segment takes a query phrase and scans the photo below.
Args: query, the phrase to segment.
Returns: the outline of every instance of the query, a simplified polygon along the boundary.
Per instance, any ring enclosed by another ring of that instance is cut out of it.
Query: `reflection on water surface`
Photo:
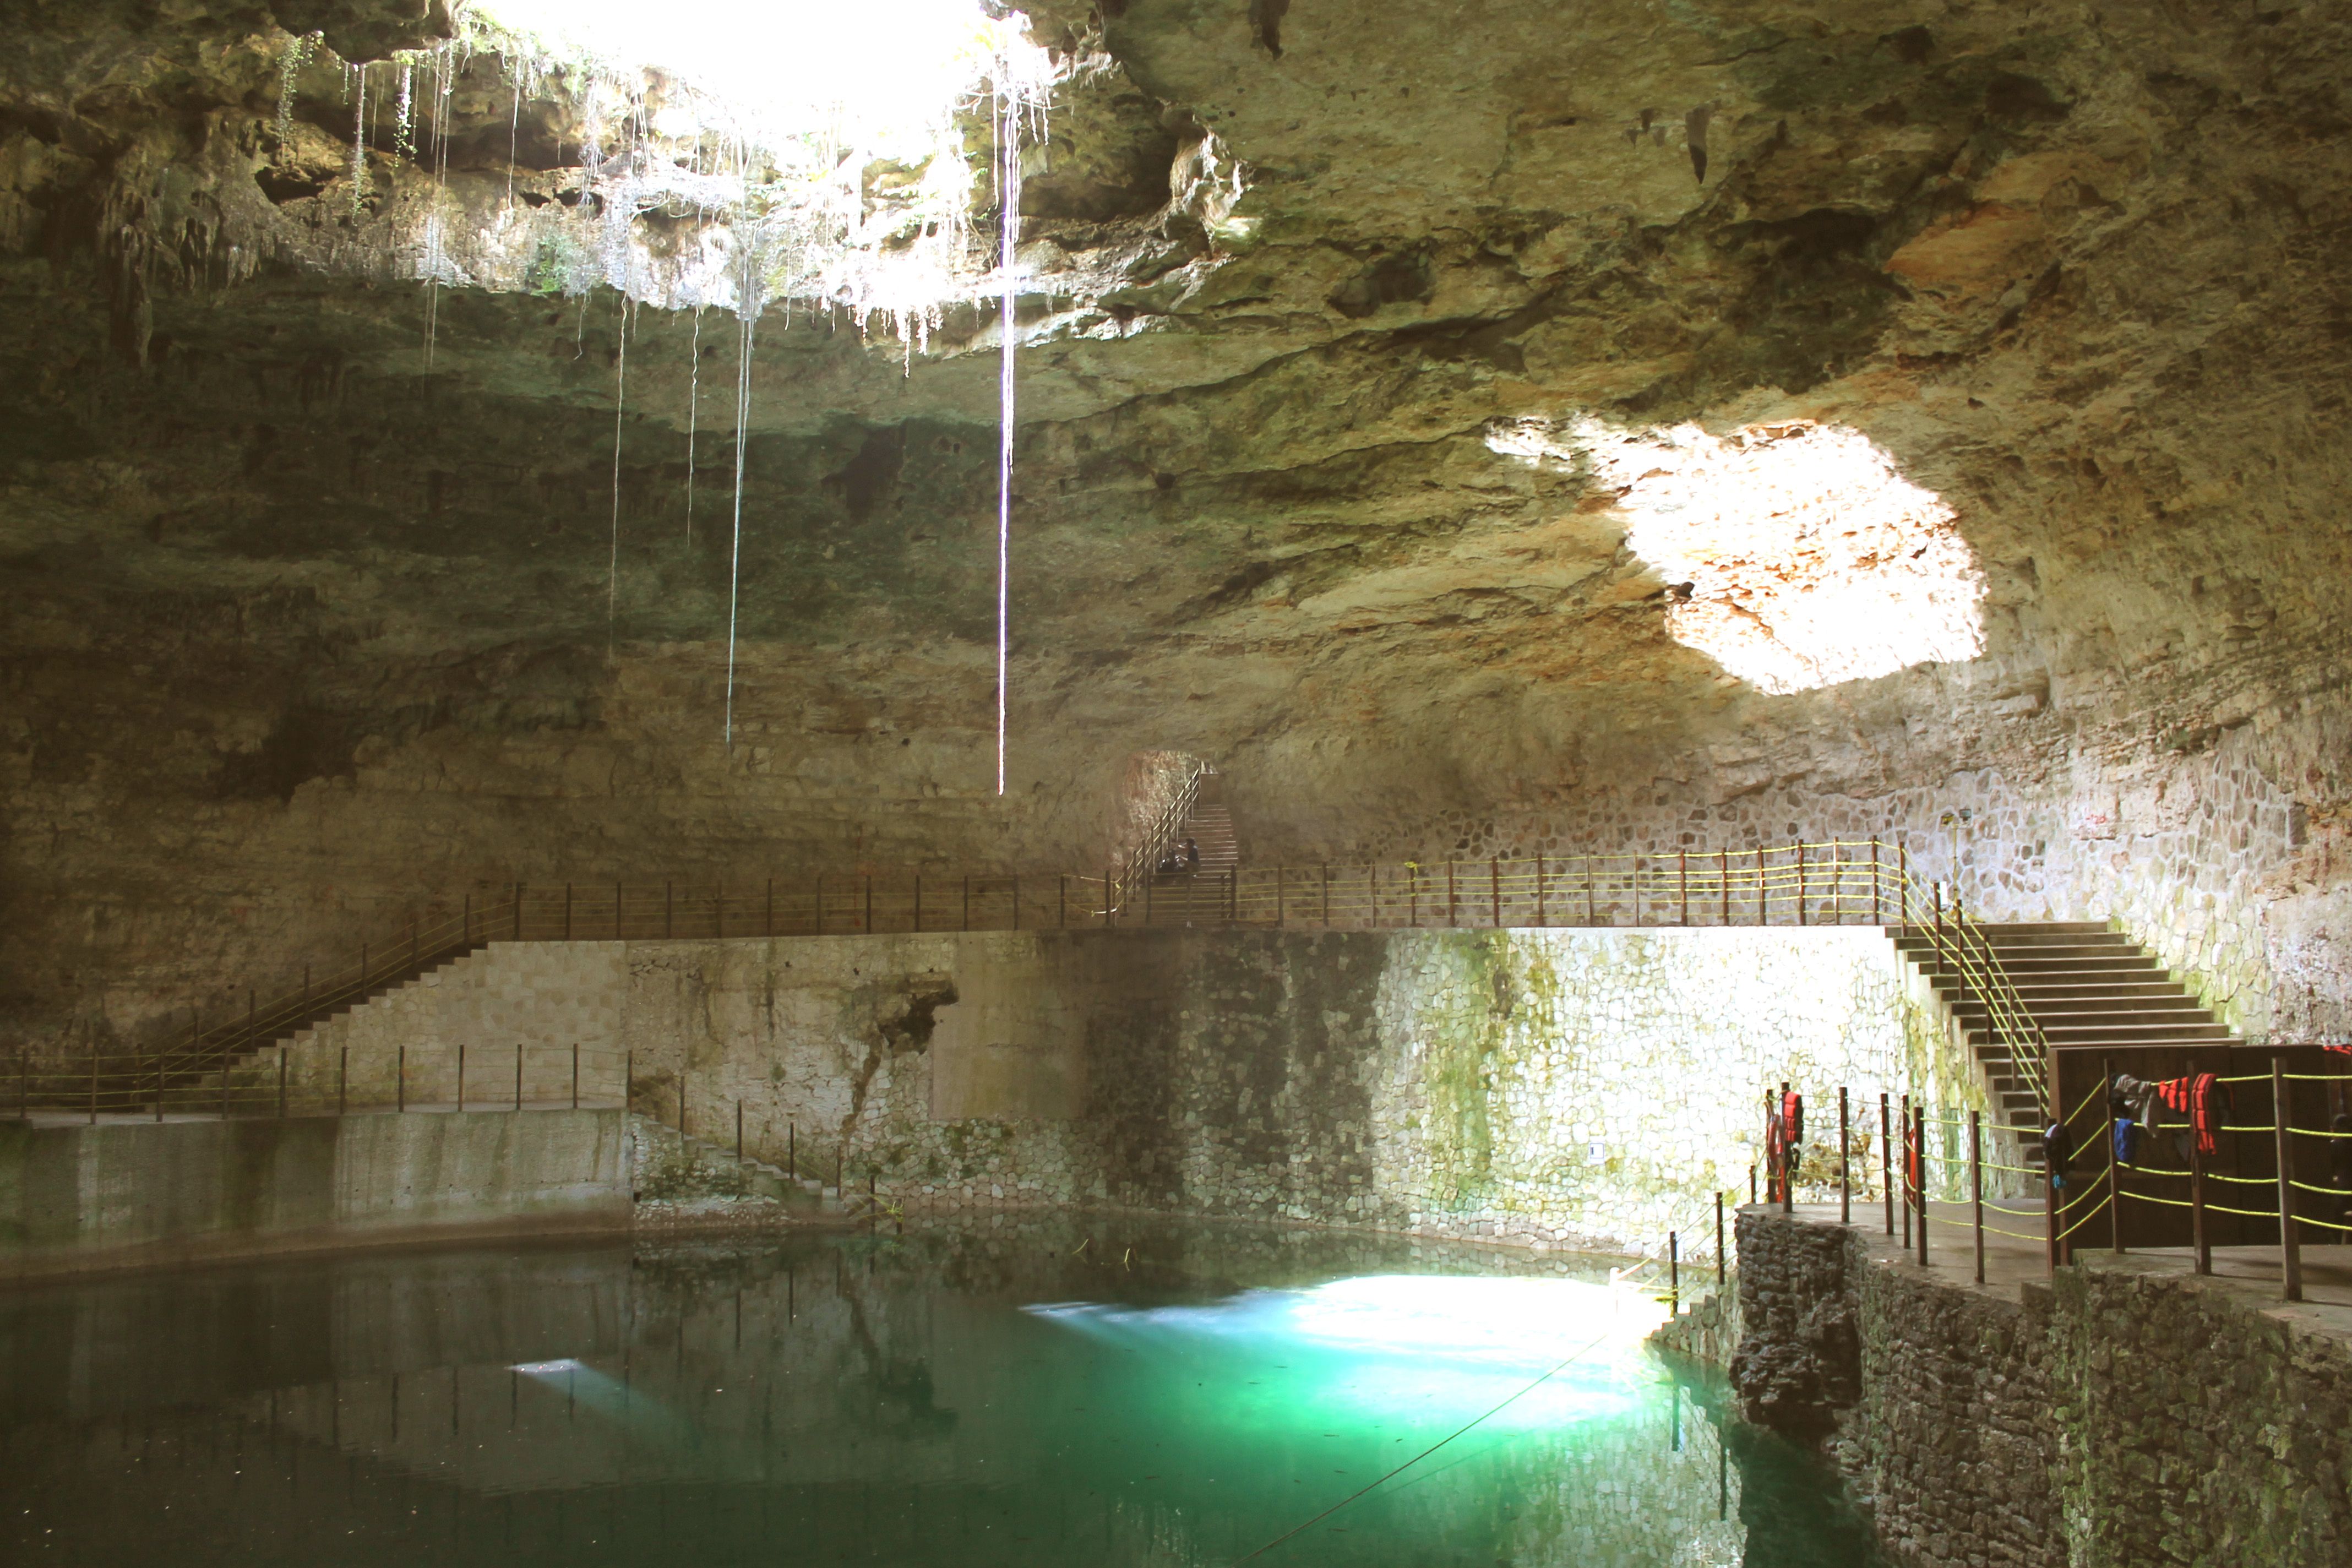
[[[1080,1216],[785,1241],[383,1255],[145,1278],[0,1294],[0,1541],[15,1563],[761,1563],[1216,1568],[1244,1559],[1271,1565],[1856,1564],[1869,1563],[1857,1525],[1808,1465],[1722,1416],[1721,1388],[1642,1349],[1655,1305],[1605,1284],[1605,1268],[1444,1244]]]

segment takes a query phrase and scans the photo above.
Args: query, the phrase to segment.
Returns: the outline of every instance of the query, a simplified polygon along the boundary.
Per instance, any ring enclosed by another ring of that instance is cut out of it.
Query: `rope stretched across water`
[[[1575,1351],[1520,1389],[1435,1443],[1316,1515],[1234,1561],[1233,1568],[1250,1563],[1336,1513],[1472,1430],[1528,1394],[1609,1338],[1605,1332]]]

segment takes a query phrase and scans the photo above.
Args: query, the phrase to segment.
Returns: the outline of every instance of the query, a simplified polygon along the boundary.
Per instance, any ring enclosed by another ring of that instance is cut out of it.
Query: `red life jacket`
[[[2193,1131],[2200,1153],[2216,1152],[2219,1112],[2215,1101],[2216,1076],[2209,1072],[2159,1082],[2156,1087],[2159,1100],[2167,1109],[2188,1116]]]

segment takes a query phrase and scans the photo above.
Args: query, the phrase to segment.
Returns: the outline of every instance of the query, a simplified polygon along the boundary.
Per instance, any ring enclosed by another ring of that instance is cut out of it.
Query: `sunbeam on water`
[[[1567,1423],[1624,1414],[1656,1381],[1641,1342],[1663,1318],[1664,1308],[1628,1290],[1577,1280],[1379,1275],[1336,1280],[1306,1289],[1254,1289],[1215,1305],[1138,1308],[1081,1303],[1033,1306],[1036,1316],[1180,1367],[1264,1361],[1282,1376],[1241,1380],[1247,1394],[1219,1396],[1224,1420],[1261,1429],[1320,1428],[1335,1421],[1385,1423],[1392,1434],[1454,1428],[1483,1415],[1479,1426],[1495,1431],[1538,1431]]]

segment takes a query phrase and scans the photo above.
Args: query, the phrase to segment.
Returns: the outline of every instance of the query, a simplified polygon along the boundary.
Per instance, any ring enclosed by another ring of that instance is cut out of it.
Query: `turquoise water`
[[[1643,1349],[1656,1304],[1606,1282],[1606,1268],[1494,1251],[1272,1230],[1077,1219],[740,1244],[383,1255],[154,1277],[0,1295],[0,1540],[11,1563],[853,1563],[1199,1568],[1213,1565],[1870,1564],[1864,1531],[1816,1469],[1770,1439],[1725,1420],[1722,1387]]]

